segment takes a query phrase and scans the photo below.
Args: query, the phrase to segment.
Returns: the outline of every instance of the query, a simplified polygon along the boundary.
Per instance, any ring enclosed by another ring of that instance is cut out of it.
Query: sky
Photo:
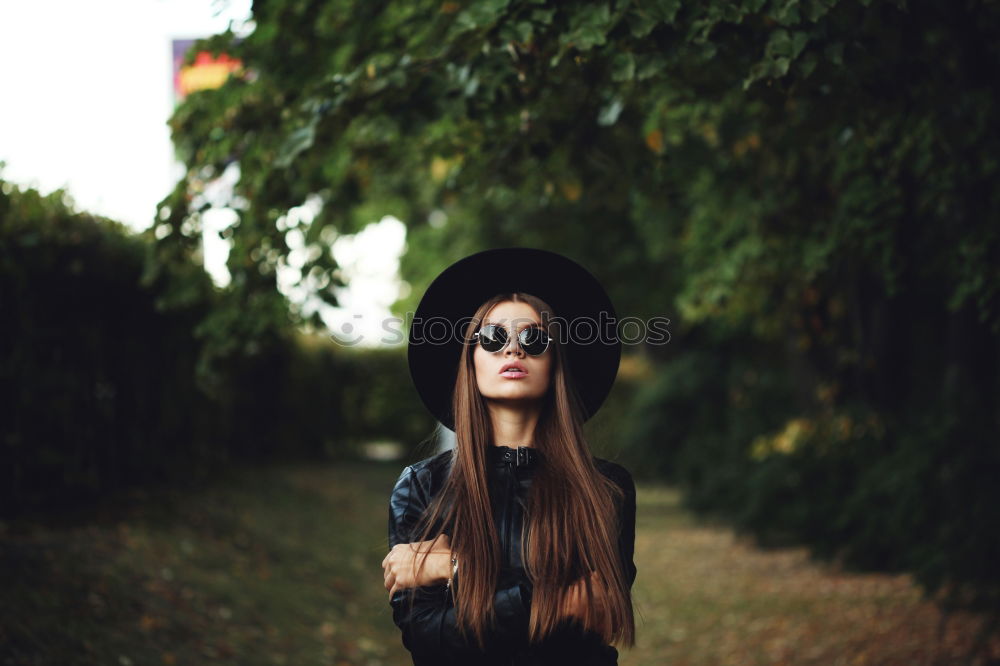
[[[225,30],[232,20],[235,32],[251,30],[249,0],[0,0],[0,62],[4,63],[0,103],[0,178],[47,193],[63,187],[79,209],[113,218],[139,231],[152,225],[157,203],[169,193],[182,171],[175,158],[166,123],[173,108],[171,39],[202,37]],[[339,332],[349,329],[352,339],[366,345],[378,343],[382,319],[390,316],[388,307],[407,286],[398,280],[398,258],[405,246],[405,227],[395,218],[383,218],[355,237],[341,237],[334,242],[333,251],[351,286],[339,295],[342,308],[320,308],[328,327]],[[213,232],[229,223],[232,217],[221,211],[206,218],[205,267],[218,285],[229,283],[225,263],[228,245]],[[306,299],[304,292],[288,287],[295,275],[294,268],[278,279],[291,298]]]

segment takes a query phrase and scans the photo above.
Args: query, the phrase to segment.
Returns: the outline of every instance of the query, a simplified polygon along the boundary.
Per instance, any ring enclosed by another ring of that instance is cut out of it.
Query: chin
[[[497,390],[482,394],[488,399],[515,401],[521,400],[528,401],[536,401],[543,397],[544,392],[531,389],[527,387],[510,387],[516,390]]]

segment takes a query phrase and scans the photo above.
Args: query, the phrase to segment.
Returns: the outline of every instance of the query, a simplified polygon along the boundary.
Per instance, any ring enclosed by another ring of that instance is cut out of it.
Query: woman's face
[[[548,349],[539,356],[529,356],[521,349],[517,335],[523,328],[541,325],[540,317],[533,307],[523,302],[504,301],[494,306],[485,316],[482,324],[497,324],[506,328],[510,335],[507,345],[499,352],[488,352],[477,343],[474,348],[473,359],[479,392],[487,399],[507,402],[520,401],[532,402],[541,399],[549,389],[553,351],[551,341]],[[511,364],[520,365],[520,370],[504,371]]]

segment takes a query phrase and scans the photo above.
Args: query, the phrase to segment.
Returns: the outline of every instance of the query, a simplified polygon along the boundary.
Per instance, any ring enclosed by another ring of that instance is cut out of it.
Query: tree
[[[998,325],[997,274],[989,268],[999,242],[983,214],[997,206],[987,182],[995,166],[979,148],[997,137],[987,119],[994,103],[989,37],[996,28],[995,10],[973,4],[945,9],[901,3],[809,2],[679,2],[559,3],[494,1],[470,3],[265,2],[254,5],[255,31],[242,42],[225,33],[209,45],[238,54],[254,75],[191,97],[172,119],[178,150],[189,167],[188,186],[237,162],[242,176],[234,197],[242,204],[231,263],[238,285],[266,283],[288,251],[279,219],[310,196],[320,196],[323,209],[307,228],[306,240],[320,249],[331,232],[351,233],[389,212],[407,221],[413,252],[405,276],[422,284],[448,261],[483,245],[518,244],[559,246],[622,284],[665,282],[659,302],[679,291],[678,305],[687,318],[753,316],[761,327],[780,329],[812,283],[835,272],[838,258],[851,255],[853,272],[867,271],[892,294],[910,257],[901,256],[907,247],[948,242],[960,251],[932,268],[949,282],[954,303],[971,301],[994,327]],[[317,251],[301,273],[337,281],[330,253]],[[645,308],[622,292],[620,300],[642,315]],[[926,222],[945,216],[956,222],[947,227]]]

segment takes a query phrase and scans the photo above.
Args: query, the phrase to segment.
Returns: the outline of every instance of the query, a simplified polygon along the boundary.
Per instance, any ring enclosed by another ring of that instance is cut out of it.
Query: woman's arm
[[[631,474],[623,467],[616,465],[619,471],[616,475],[619,487],[623,490],[624,496],[619,515],[619,551],[624,571],[623,571],[626,584],[631,588],[636,577],[637,570],[634,560],[635,528],[636,522],[636,488]]]
[[[623,466],[599,459],[598,466],[600,471],[622,490],[622,501],[616,504],[618,529],[617,547],[624,580],[629,589],[633,586],[636,575],[634,560],[635,525],[636,515],[636,494],[634,482],[629,472]],[[588,599],[585,591],[588,582],[582,578],[566,589],[560,609],[560,616],[574,618],[583,622]],[[596,573],[592,571],[589,582],[592,593],[599,598],[607,593]],[[609,619],[603,616],[598,619],[598,624]]]
[[[617,505],[618,519],[618,549],[626,585],[631,588],[634,583],[637,571],[634,561],[635,527],[636,521],[636,490],[633,478],[626,468],[616,463],[601,459],[595,459],[599,470],[603,474],[620,488],[623,494],[622,501]]]
[[[413,591],[412,608],[409,589],[397,590],[390,598],[394,621],[401,630],[404,646],[415,655],[454,656],[476,653],[478,649],[472,637],[467,637],[458,630],[455,610],[450,594],[461,595],[461,561],[459,571],[450,593],[443,584],[416,587]],[[496,592],[493,602],[498,624],[487,636],[487,650],[494,651],[523,644],[527,638],[527,626],[530,609],[530,584],[525,580],[516,580],[500,586]],[[430,500],[428,489],[411,466],[403,470],[390,497],[389,544],[391,549],[400,544],[407,544],[418,538],[415,529]]]
[[[447,656],[452,657],[482,655],[472,636],[464,636],[458,628],[455,608],[444,586],[415,588],[412,609],[408,590],[396,592],[391,601],[394,622],[401,629],[404,646],[414,654],[440,657]],[[527,637],[527,621],[530,611],[524,584],[520,583],[498,589],[493,599],[498,624],[485,636],[485,650],[491,654],[522,646]]]
[[[420,542],[402,543],[394,545],[383,561],[385,587],[389,591],[390,599],[397,590],[442,584],[446,583],[452,575],[450,539],[447,534],[440,534],[435,539]]]

